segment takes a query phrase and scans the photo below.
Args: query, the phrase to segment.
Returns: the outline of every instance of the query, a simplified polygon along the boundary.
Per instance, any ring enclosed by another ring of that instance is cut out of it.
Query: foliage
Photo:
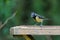
[[[6,20],[6,19],[10,17],[10,15],[11,17],[13,13],[17,11],[16,15],[13,19],[9,20],[7,24],[1,29],[3,30],[0,30],[0,40],[25,40],[21,37],[22,38],[13,38],[9,33],[10,28],[14,26],[21,25],[34,25],[35,23],[30,16],[30,12],[33,11],[38,13],[39,14],[44,16],[50,20],[44,22],[44,25],[60,25],[60,0],[0,0],[0,22],[2,22],[2,25]],[[38,35],[40,36],[34,35],[32,36],[37,40],[46,40],[46,37],[42,35],[43,36]],[[52,36],[52,39],[55,40],[60,40],[59,36],[60,38],[60,36],[55,35],[57,36]]]

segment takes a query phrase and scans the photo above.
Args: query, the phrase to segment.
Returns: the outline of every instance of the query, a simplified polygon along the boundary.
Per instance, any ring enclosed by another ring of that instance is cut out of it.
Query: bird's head
[[[37,14],[33,12],[31,12],[31,17],[35,17]]]

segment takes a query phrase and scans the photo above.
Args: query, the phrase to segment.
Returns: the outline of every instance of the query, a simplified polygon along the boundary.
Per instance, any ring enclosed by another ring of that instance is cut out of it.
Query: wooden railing
[[[25,36],[22,37],[27,37],[24,39],[29,40],[32,40],[28,38],[30,37],[26,36],[26,35],[60,35],[60,26],[45,26],[39,27],[41,26],[36,26],[26,25],[28,26],[23,25],[21,26],[19,26],[11,27],[10,32],[11,35],[25,35]]]

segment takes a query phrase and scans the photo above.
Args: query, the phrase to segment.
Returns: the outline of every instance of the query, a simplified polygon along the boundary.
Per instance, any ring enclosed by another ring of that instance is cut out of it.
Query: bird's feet
[[[41,28],[43,25],[40,25]]]

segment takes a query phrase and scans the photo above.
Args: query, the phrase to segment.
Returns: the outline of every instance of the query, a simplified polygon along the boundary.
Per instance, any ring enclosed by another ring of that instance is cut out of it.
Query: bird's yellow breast
[[[36,20],[38,22],[42,22],[43,20],[44,19],[40,19],[37,15]]]

